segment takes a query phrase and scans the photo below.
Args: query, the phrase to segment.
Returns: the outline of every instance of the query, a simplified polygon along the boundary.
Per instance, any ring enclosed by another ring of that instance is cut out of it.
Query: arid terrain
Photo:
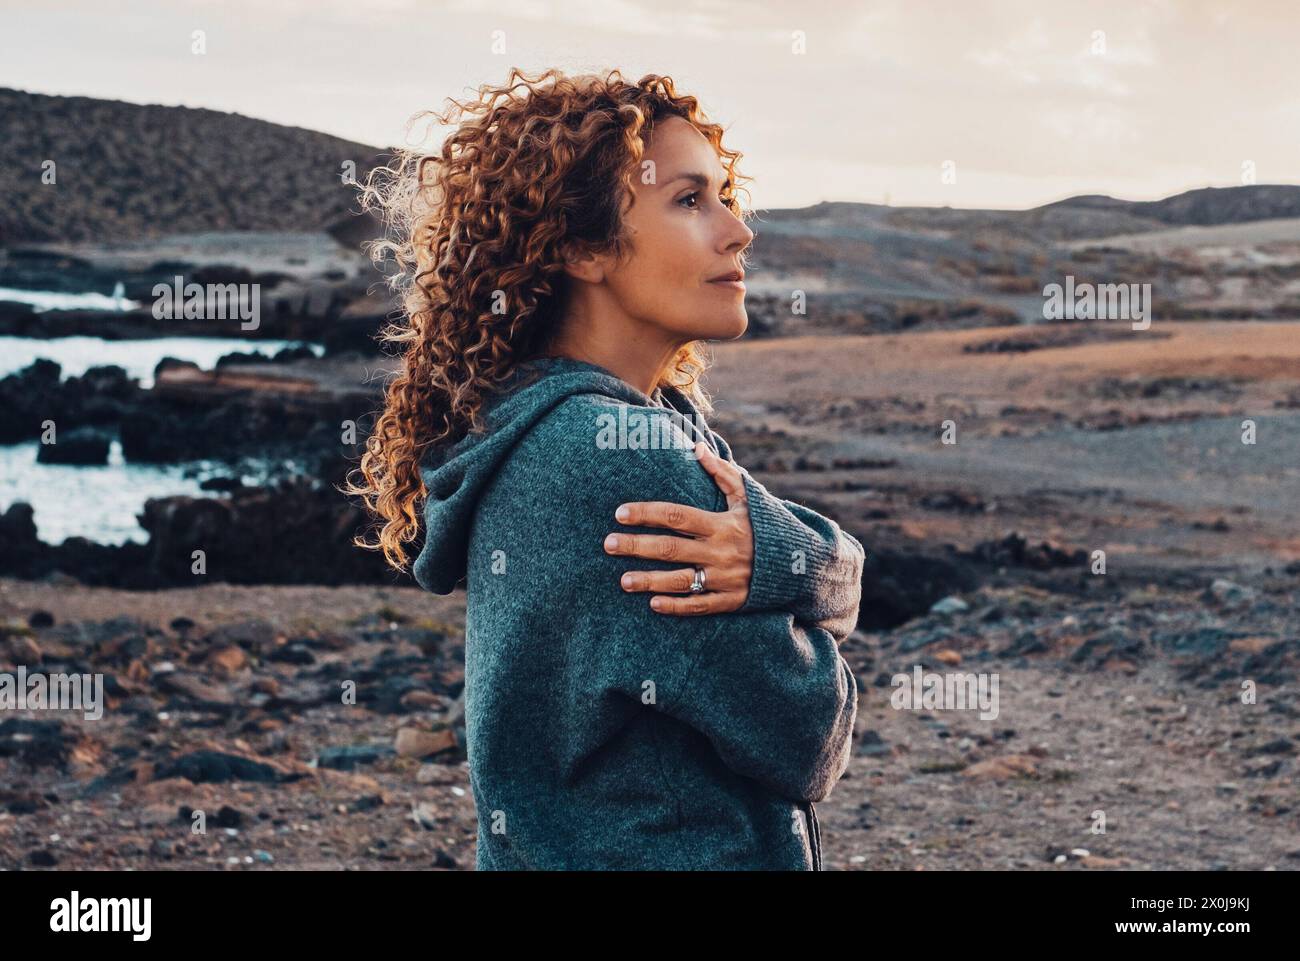
[[[707,385],[718,409],[711,421],[746,467],[775,492],[836,517],[869,551],[860,628],[843,646],[861,691],[854,760],[819,812],[828,869],[1295,869],[1300,866],[1300,800],[1295,756],[1300,737],[1300,612],[1295,579],[1300,570],[1300,323],[1205,323],[1057,325],[720,343]],[[0,721],[0,859],[6,868],[473,868],[476,823],[457,711],[463,668],[464,593],[436,597],[411,586],[210,585],[147,592],[87,586],[56,574],[38,580],[0,580],[1,662],[109,674],[110,706],[100,721],[32,712]],[[895,709],[890,678],[915,667],[996,674],[1000,687],[998,717],[983,721],[975,711]],[[341,686],[356,681],[357,704],[341,704]],[[1256,423],[1257,443],[1242,444],[1242,420]],[[954,421],[957,443],[941,443],[943,421]],[[205,812],[206,834],[192,833],[193,811]],[[1106,573],[1092,573],[1095,550],[1106,552]]]
[[[1300,866],[1300,602],[1300,185],[1241,183],[1136,202],[1087,192],[1023,210],[833,203],[753,212],[745,338],[713,346],[711,421],[743,465],[774,492],[834,518],[867,548],[858,627],[842,648],[858,679],[859,713],[851,768],[819,808],[826,865],[838,869],[1295,869]],[[377,335],[402,314],[390,267],[365,256],[386,228],[359,207],[356,185],[393,151],[223,111],[0,90],[0,362],[0,587],[0,672],[102,673],[108,702],[101,720],[42,710],[0,711],[0,869],[473,868],[476,825],[462,722],[465,594],[429,595],[351,542],[370,519],[336,489],[359,459],[395,358]],[[996,718],[968,709],[894,706],[894,677],[917,670],[998,680]],[[1049,289],[1078,284],[1146,293],[1094,318],[1048,311]],[[185,310],[159,310],[174,288],[198,291]],[[224,307],[257,307],[256,324]],[[212,565],[195,574],[196,548]]]

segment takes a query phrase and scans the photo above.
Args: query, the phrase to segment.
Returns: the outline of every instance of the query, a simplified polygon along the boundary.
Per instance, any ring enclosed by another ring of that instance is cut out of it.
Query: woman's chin
[[[709,322],[703,325],[703,329],[698,333],[698,339],[709,340],[731,340],[741,337],[748,328],[748,316],[742,304],[735,311],[711,318]]]
[[[735,339],[740,337],[746,332],[748,325],[748,319],[747,312],[742,304],[730,322],[730,331],[725,337],[725,339]]]

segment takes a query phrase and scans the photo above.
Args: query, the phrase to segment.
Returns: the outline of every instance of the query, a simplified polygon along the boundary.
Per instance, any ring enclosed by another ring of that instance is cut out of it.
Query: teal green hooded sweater
[[[821,870],[820,834],[813,803],[826,798],[848,765],[857,706],[857,683],[838,646],[856,625],[865,555],[861,543],[824,516],[771,494],[743,470],[755,551],[749,596],[736,612],[693,616],[661,614],[649,607],[651,593],[623,591],[619,580],[625,571],[680,569],[682,563],[608,554],[602,545],[609,532],[681,534],[617,522],[615,508],[630,501],[669,501],[725,512],[726,497],[692,452],[701,439],[734,464],[730,450],[681,391],[667,386],[648,396],[601,366],[550,356],[523,363],[484,404],[486,429],[432,450],[420,467],[427,490],[425,539],[412,570],[419,585],[441,595],[466,582],[465,717],[470,779],[478,816],[478,870]]]

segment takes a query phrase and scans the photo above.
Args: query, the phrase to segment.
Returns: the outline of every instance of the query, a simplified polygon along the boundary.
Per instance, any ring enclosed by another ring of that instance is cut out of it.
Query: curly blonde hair
[[[356,537],[356,546],[381,551],[397,571],[408,571],[406,545],[418,537],[425,488],[419,468],[427,450],[484,428],[479,417],[484,398],[521,363],[547,351],[558,330],[566,253],[612,253],[621,260],[630,250],[622,216],[656,122],[669,117],[685,118],[710,141],[728,174],[723,193],[727,207],[742,220],[754,214],[737,199],[740,153],[722,147],[722,128],[706,119],[695,97],[677,93],[670,77],[650,73],[633,84],[619,74],[567,76],[555,68],[530,79],[514,67],[504,87],[480,86],[477,100],[453,101],[446,112],[422,111],[407,126],[430,114],[443,124],[459,123],[435,155],[398,147],[392,163],[373,169],[361,187],[361,208],[380,212],[387,237],[365,245],[378,265],[391,253],[396,266],[387,283],[403,294],[403,318],[380,331],[379,340],[401,346],[401,366],[386,386],[385,401],[357,468],[365,480],[339,489],[361,497],[367,509],[383,521],[374,540]],[[707,413],[713,408],[697,381],[708,366],[697,340],[680,348],[665,379]]]

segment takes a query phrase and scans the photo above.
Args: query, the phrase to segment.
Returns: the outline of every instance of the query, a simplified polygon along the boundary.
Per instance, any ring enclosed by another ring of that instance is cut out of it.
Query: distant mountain
[[[1249,185],[1223,188],[1204,188],[1189,191],[1157,201],[1139,202],[1124,201],[1104,196],[1092,195],[1070,198],[1041,208],[1103,209],[1156,220],[1166,225],[1183,226],[1209,226],[1272,219],[1300,217],[1300,186],[1286,185]]]
[[[967,232],[975,230],[1009,231],[1018,236],[1060,241],[1166,229],[1171,226],[1206,226],[1274,219],[1300,218],[1300,185],[1252,185],[1192,190],[1157,201],[1128,201],[1103,195],[1082,195],[1024,210],[940,207],[889,207],[871,203],[825,202],[806,208],[786,208],[761,211],[762,222],[783,225],[785,231],[797,225],[817,225],[845,230],[934,230]]]
[[[48,96],[0,87],[0,247],[29,242],[135,240],[170,234],[215,231],[311,231],[339,225],[357,206],[356,190],[341,183],[344,162],[354,162],[358,181],[388,157],[378,148],[304,129],[207,109],[138,104],[85,97]],[[46,161],[55,162],[56,184],[41,183]]]
[[[757,218],[747,305],[762,317],[764,295],[773,299],[767,314],[770,328],[788,332],[801,326],[788,321],[790,292],[798,289],[828,305],[815,320],[827,331],[895,329],[939,315],[939,324],[985,323],[992,310],[1008,310],[1028,320],[1041,319],[1043,288],[1069,274],[1102,282],[1133,276],[1153,283],[1163,299],[1164,316],[1287,318],[1300,315],[1300,303],[1291,288],[1300,270],[1300,185],[1252,185],[1195,190],[1157,201],[1127,201],[1101,195],[1083,195],[1026,210],[967,209],[948,207],[890,207],[866,203],[828,202],[805,208],[762,210]],[[1181,253],[1176,239],[1164,247],[1127,247],[1125,238],[1164,234],[1181,227],[1230,232],[1203,255]],[[1252,249],[1259,244],[1269,248],[1262,258]]]

